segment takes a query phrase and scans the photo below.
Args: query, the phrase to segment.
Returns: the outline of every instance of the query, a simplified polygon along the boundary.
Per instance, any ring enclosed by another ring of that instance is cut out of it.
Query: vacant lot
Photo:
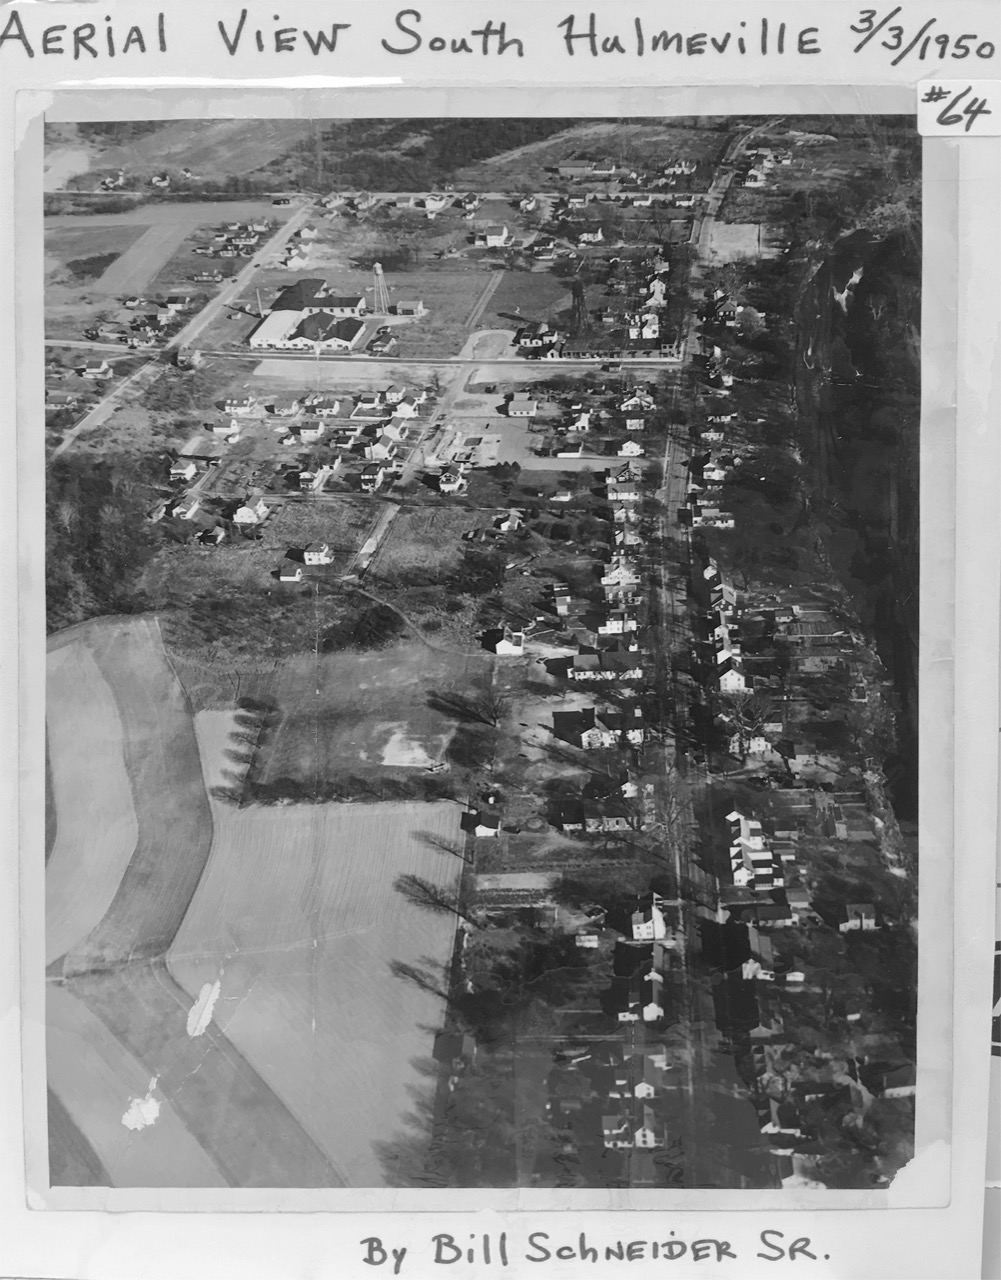
[[[481,525],[483,521],[479,514],[458,508],[440,507],[404,509],[400,512],[370,565],[370,576],[374,579],[399,583],[438,581],[461,563],[463,549],[462,534]]]
[[[51,644],[47,662],[46,713],[55,836],[46,869],[46,964],[52,963],[81,943],[107,912],[136,848],[138,829],[123,749],[123,725],[112,689],[103,677],[84,638],[60,644],[58,636]]]
[[[756,223],[723,223],[715,222],[711,230],[709,252],[710,259],[716,262],[725,263],[757,257],[760,251],[762,227]]]
[[[441,1000],[391,975],[390,962],[445,964],[451,953],[456,917],[432,914],[408,903],[392,887],[397,875],[414,872],[448,891],[462,864],[421,837],[454,843],[459,837],[459,807],[453,804],[386,804],[374,806],[303,806],[216,810],[217,836],[210,866],[171,951],[169,969],[193,999],[206,984],[221,983],[213,1020],[352,1186],[380,1186],[385,1179],[372,1147],[390,1138],[410,1104],[406,1085],[418,1078],[412,1060],[430,1057],[432,1028],[443,1013]]]
[[[567,283],[546,271],[506,271],[501,282],[491,297],[480,321],[482,327],[515,328],[525,323],[541,320],[553,320],[570,306],[570,294]]]

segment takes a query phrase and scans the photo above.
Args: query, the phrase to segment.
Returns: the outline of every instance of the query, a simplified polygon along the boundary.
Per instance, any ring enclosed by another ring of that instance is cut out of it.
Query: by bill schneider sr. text
[[[477,1276],[489,1269],[501,1270],[524,1263],[540,1264],[573,1261],[584,1265],[598,1263],[661,1263],[677,1261],[739,1264],[751,1257],[777,1263],[828,1263],[831,1256],[808,1237],[788,1234],[776,1229],[764,1229],[746,1244],[737,1244],[721,1238],[682,1236],[670,1229],[660,1237],[654,1234],[642,1239],[607,1238],[592,1232],[552,1232],[537,1230],[523,1236],[503,1231],[492,1233],[473,1232],[454,1234],[439,1231],[411,1244],[371,1235],[359,1241],[360,1261],[383,1275],[405,1274],[408,1257],[454,1269],[457,1275],[472,1268]],[[801,1265],[794,1274],[804,1271]]]
[[[352,70],[361,56],[374,51],[383,61],[414,59],[450,66],[480,58],[574,59],[581,66],[603,60],[661,59],[669,67],[687,65],[694,59],[712,59],[723,67],[737,60],[811,59],[826,52],[849,52],[897,66],[905,62],[985,67],[997,58],[994,34],[967,29],[947,10],[943,18],[907,19],[907,6],[840,10],[838,16],[809,24],[749,13],[735,21],[714,21],[708,16],[691,17],[683,6],[652,7],[641,14],[622,10],[577,10],[530,25],[499,9],[487,19],[462,22],[457,5],[434,9],[404,8],[375,20],[370,9],[363,22],[346,20],[349,12],[334,6],[332,19],[302,24],[272,9],[228,8],[222,17],[207,6],[197,15],[163,10],[146,15],[130,6],[125,17],[95,16],[84,22],[51,21],[60,14],[49,6],[31,5],[0,14],[0,58],[143,61],[145,66],[174,51],[216,45],[222,57],[279,60],[286,71],[293,62],[333,59],[341,70]]]

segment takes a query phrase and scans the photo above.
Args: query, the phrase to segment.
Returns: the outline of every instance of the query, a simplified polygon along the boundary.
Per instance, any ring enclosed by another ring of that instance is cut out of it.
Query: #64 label
[[[1001,136],[1001,80],[929,79],[917,83],[917,121],[919,134],[923,136]]]

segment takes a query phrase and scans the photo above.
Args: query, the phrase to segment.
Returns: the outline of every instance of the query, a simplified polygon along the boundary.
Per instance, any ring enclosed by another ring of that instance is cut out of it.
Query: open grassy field
[[[47,865],[46,922],[46,964],[52,963],[80,944],[99,923],[109,907],[136,848],[138,826],[123,750],[123,725],[115,698],[83,638],[50,649],[47,667],[46,708],[53,842]]]
[[[485,654],[460,655],[436,650],[411,639],[374,652],[342,652],[290,660],[252,684],[253,696],[276,703],[280,718],[265,740],[257,766],[265,783],[286,777],[306,782],[335,779],[340,775],[370,776],[420,768],[441,759],[455,726],[452,718],[428,705],[431,695],[474,689],[486,683],[491,659]]]
[[[45,270],[48,283],[63,283],[79,288],[95,277],[89,270],[81,270],[89,261],[122,255],[144,237],[149,228],[137,223],[124,226],[110,226],[105,223],[90,224],[87,219],[81,219],[78,225],[71,226],[46,224],[44,236]]]
[[[531,271],[506,271],[502,280],[489,300],[480,321],[483,328],[516,328],[522,324],[539,320],[555,320],[560,313],[569,310],[571,299],[568,283],[546,271],[535,270]]]
[[[407,903],[391,886],[399,873],[414,872],[444,888],[455,882],[461,863],[421,839],[424,832],[447,842],[458,839],[459,807],[453,804],[371,806],[300,806],[239,810],[220,806],[216,814],[217,836],[210,866],[169,955],[170,971],[193,999],[206,983],[221,982],[214,1018],[221,1032],[244,1055],[352,1186],[382,1185],[383,1175],[372,1145],[390,1138],[408,1105],[406,1086],[415,1076],[411,1060],[429,1057],[432,1037],[417,1024],[435,1025],[442,1015],[441,1001],[391,975],[390,960],[417,963],[426,955],[443,964],[450,955],[456,918],[429,914]]]
[[[138,222],[116,225],[82,219],[69,226],[47,220],[44,227],[45,302],[45,324],[47,338],[80,338],[85,328],[107,314],[110,302],[107,292],[102,286],[102,279],[144,239],[149,228]]]
[[[101,171],[124,168],[129,176],[144,176],[187,167],[199,178],[216,178],[226,175],[243,175],[285,154],[289,147],[309,136],[312,126],[307,120],[203,120],[167,120],[154,130],[125,141],[127,125],[118,138],[86,136],[86,126],[60,125],[51,142],[63,148],[72,147],[80,156],[79,172],[85,160],[89,169]],[[83,181],[82,186],[92,186],[93,182]]]

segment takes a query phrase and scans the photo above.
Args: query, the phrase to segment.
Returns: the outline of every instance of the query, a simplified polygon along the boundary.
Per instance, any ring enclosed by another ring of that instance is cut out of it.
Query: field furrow
[[[138,825],[138,840],[109,907],[87,939],[72,948],[64,968],[66,974],[116,966],[132,959],[163,955],[174,937],[204,869],[211,848],[212,824],[191,715],[185,695],[165,657],[156,622],[144,619],[95,627],[88,642],[98,669],[114,693],[121,718],[124,754]]]
[[[373,805],[305,805],[235,809],[215,804],[216,836],[210,864],[168,958],[170,971],[194,1001],[206,984],[221,983],[214,1021],[354,1186],[382,1185],[383,1177],[373,1145],[392,1136],[409,1104],[407,1085],[415,1079],[413,1060],[430,1057],[433,1027],[442,1021],[442,1000],[391,975],[390,962],[448,964],[455,933],[455,915],[433,915],[405,901],[392,887],[398,874],[413,872],[446,889],[456,881],[461,863],[432,843],[457,840],[459,809],[455,804],[390,803]]]
[[[166,1102],[186,1132],[186,1143],[159,1153],[155,1169],[145,1171],[145,1181],[134,1185],[229,1185],[247,1187],[325,1187],[345,1185],[333,1161],[328,1159],[258,1073],[211,1022],[199,1037],[188,1033],[188,1016],[192,1002],[173,980],[160,961],[74,978],[68,987],[108,1031],[108,1063],[134,1060],[141,1065],[141,1089],[134,1096],[145,1097],[151,1078],[157,1081],[153,1096]],[[74,1060],[67,1044],[53,1046],[64,1070]],[[101,1095],[85,1085],[87,1116],[98,1105]],[[130,1103],[123,1092],[118,1122]],[[205,1182],[210,1162],[217,1182]],[[154,1136],[157,1123],[138,1136]]]
[[[138,827],[122,746],[122,720],[113,692],[82,639],[50,651],[47,664],[47,784],[47,811],[49,807],[46,903],[46,965],[80,945],[101,920],[114,899],[136,847]]]

